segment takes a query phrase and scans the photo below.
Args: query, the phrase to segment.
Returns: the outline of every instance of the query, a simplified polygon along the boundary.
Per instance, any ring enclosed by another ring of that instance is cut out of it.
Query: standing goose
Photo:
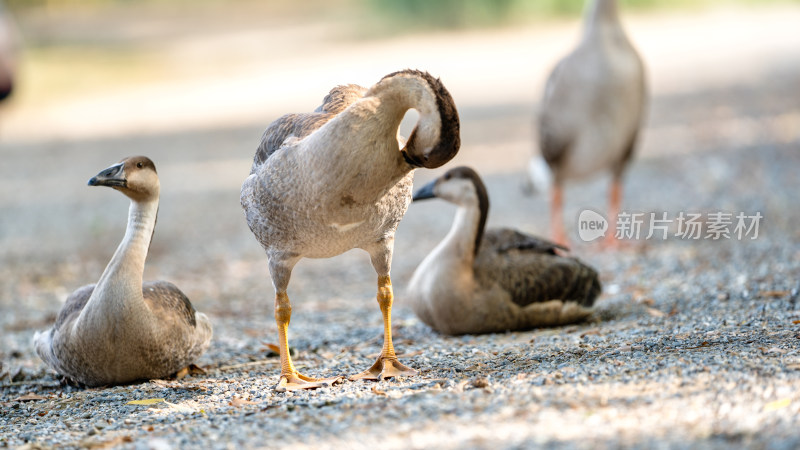
[[[413,197],[414,201],[438,197],[453,203],[458,207],[453,225],[446,237],[420,264],[411,279],[408,295],[412,308],[421,320],[439,332],[452,335],[500,332],[566,324],[583,320],[591,313],[591,306],[602,290],[596,271],[574,258],[559,256],[555,251],[564,247],[506,228],[484,230],[489,208],[489,200],[485,186],[475,171],[467,167],[457,167],[421,188]]]
[[[188,298],[174,284],[164,281],[143,282],[144,265],[155,226],[158,208],[160,184],[153,162],[145,156],[129,157],[101,172],[87,182],[91,186],[108,186],[125,194],[131,201],[125,236],[97,283],[81,287],[68,297],[52,328],[34,336],[34,345],[39,356],[50,367],[63,376],[88,386],[101,386],[169,376],[192,363],[208,348],[212,333],[211,325],[204,314],[195,311]]]
[[[454,102],[442,83],[425,72],[406,70],[387,75],[369,89],[353,85],[334,87],[314,113],[284,115],[267,128],[255,156],[250,176],[242,183],[241,202],[250,228],[268,255],[270,274],[275,290],[275,317],[278,326],[281,370],[277,391],[314,388],[334,383],[341,378],[317,379],[297,373],[289,354],[287,333],[291,312],[287,289],[292,269],[301,258],[329,258],[357,247],[368,252],[378,277],[378,301],[384,321],[384,346],[373,367],[349,379],[379,379],[415,375],[416,371],[400,363],[394,351],[391,332],[391,309],[393,298],[390,269],[395,231],[411,200],[413,170],[420,167],[437,168],[453,158],[460,147],[459,121]],[[399,126],[406,112],[413,108],[419,112],[419,119],[404,147],[400,148],[397,136]]]
[[[532,168],[542,167],[541,157],[552,172],[551,225],[554,240],[560,244],[567,243],[562,210],[562,184],[569,179],[579,179],[607,169],[613,175],[608,212],[611,232],[607,234],[607,244],[615,245],[614,231],[621,200],[621,177],[632,155],[643,116],[646,96],[645,77],[642,60],[626,36],[619,20],[616,0],[593,0],[588,6],[583,37],[576,49],[558,63],[547,81],[539,118],[539,140],[541,156],[532,161]]]

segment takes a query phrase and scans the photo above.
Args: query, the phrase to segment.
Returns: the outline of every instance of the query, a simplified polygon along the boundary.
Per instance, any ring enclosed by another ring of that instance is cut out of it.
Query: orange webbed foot
[[[305,376],[296,371],[290,374],[282,374],[279,382],[275,389],[276,392],[282,392],[306,389],[315,389],[323,387],[328,387],[343,381],[343,377],[338,376],[336,377],[322,379]]]
[[[379,357],[377,361],[367,370],[358,374],[354,375],[349,378],[350,381],[362,380],[373,380],[380,381],[389,378],[407,377],[417,375],[418,371],[402,364],[396,357]]]

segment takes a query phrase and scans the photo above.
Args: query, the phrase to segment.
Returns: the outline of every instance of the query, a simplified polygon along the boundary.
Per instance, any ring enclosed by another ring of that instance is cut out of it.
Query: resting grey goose
[[[126,195],[131,201],[125,235],[97,283],[79,288],[68,297],[52,328],[34,336],[34,346],[41,359],[55,371],[73,381],[89,386],[113,385],[169,376],[190,365],[208,348],[212,333],[212,327],[207,317],[194,309],[188,298],[172,283],[165,281],[143,282],[143,271],[158,212],[160,184],[153,161],[143,156],[126,158],[102,171],[88,181],[90,186],[108,186]]]

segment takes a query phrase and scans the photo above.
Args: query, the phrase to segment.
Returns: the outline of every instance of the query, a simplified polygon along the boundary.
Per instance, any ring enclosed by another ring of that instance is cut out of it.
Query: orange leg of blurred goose
[[[302,375],[294,368],[289,351],[288,340],[288,327],[291,315],[291,307],[287,293],[285,291],[276,293],[275,306],[275,314],[279,335],[279,345],[281,365],[281,372],[279,384],[274,389],[279,392],[302,389],[313,389],[330,385],[342,381],[342,377],[336,377],[324,379],[313,378]]]
[[[362,379],[371,380],[382,380],[388,378],[404,376],[413,376],[417,374],[417,371],[400,363],[395,353],[392,341],[391,322],[391,309],[393,301],[393,295],[391,281],[389,275],[378,276],[378,290],[377,299],[383,316],[384,330],[384,344],[380,355],[377,360],[368,370],[350,377],[351,381]]]
[[[619,249],[620,245],[620,241],[616,237],[617,218],[620,212],[621,200],[621,190],[622,190],[620,177],[615,176],[612,181],[610,189],[608,216],[609,227],[603,242],[603,248],[614,250]]]
[[[563,217],[563,191],[561,185],[557,183],[553,185],[551,200],[551,231],[553,241],[559,245],[568,246],[569,243],[566,234]]]

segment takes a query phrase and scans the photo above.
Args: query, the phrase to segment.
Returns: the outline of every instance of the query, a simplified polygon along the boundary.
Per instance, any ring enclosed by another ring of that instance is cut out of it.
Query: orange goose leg
[[[275,314],[279,335],[279,345],[281,365],[281,370],[280,381],[274,390],[281,392],[302,389],[313,389],[326,386],[330,386],[335,383],[343,381],[341,377],[336,377],[324,379],[313,378],[302,375],[294,368],[291,357],[289,353],[288,338],[288,327],[291,315],[291,307],[287,293],[284,291],[276,293],[275,306]]]
[[[563,214],[563,191],[561,185],[557,183],[554,183],[551,198],[551,231],[553,241],[559,245],[568,246],[568,241],[564,225]]]
[[[382,275],[378,277],[378,290],[377,299],[383,316],[384,330],[384,344],[380,355],[377,360],[370,368],[363,372],[352,376],[349,379],[353,381],[361,379],[370,380],[382,380],[388,378],[404,376],[413,376],[417,374],[417,371],[400,363],[395,353],[392,341],[391,326],[391,308],[393,301],[393,295],[391,281],[389,275]]]
[[[617,218],[620,212],[621,200],[621,177],[615,176],[612,181],[610,191],[608,218],[609,226],[603,244],[603,248],[614,250],[620,248],[620,242],[616,237]]]

